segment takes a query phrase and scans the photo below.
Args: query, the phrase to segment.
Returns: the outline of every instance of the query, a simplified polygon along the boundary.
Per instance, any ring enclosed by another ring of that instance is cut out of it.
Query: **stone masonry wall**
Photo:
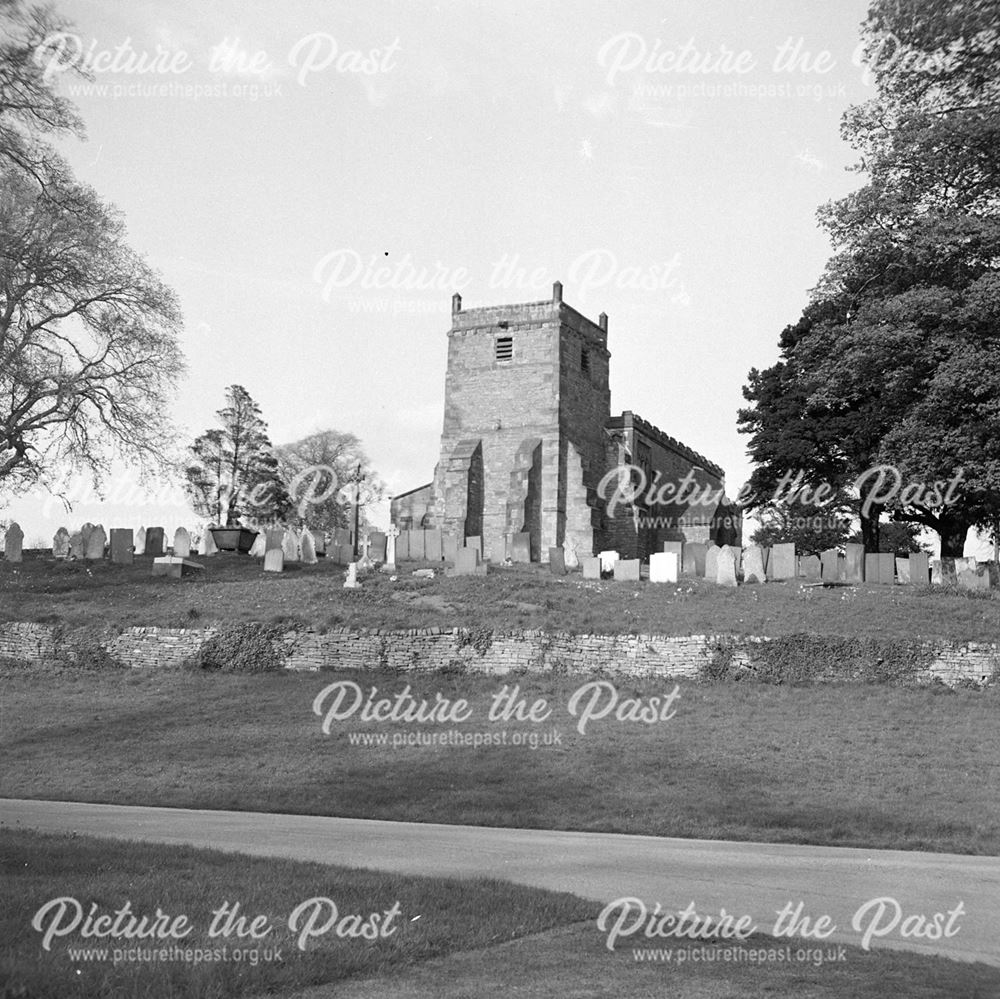
[[[631,676],[694,678],[711,659],[721,636],[579,635],[526,631],[500,635],[457,629],[430,628],[403,631],[338,629],[322,634],[309,631],[289,632],[282,637],[286,668],[298,670],[386,668],[421,671],[453,670],[479,674],[522,672],[589,673],[597,670]],[[177,668],[195,654],[203,642],[215,634],[215,629],[144,628],[130,628],[101,643],[110,655],[125,666],[136,668]],[[58,626],[26,623],[0,624],[0,658],[20,663],[72,662],[73,639],[65,639]],[[971,642],[935,646],[935,658],[930,668],[917,675],[918,679],[938,678],[951,685],[961,680],[982,681],[1000,669],[1000,646]],[[734,639],[738,649],[767,639],[742,637]]]

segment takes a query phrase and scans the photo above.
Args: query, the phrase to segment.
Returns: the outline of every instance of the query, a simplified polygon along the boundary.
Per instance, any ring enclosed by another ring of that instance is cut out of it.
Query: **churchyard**
[[[97,529],[85,545],[82,532],[61,531],[51,549],[23,550],[17,531],[8,530],[0,567],[0,621],[60,622],[72,627],[118,628],[131,626],[202,627],[227,622],[256,621],[324,630],[333,627],[404,629],[408,628],[537,629],[549,632],[614,634],[879,635],[885,637],[991,642],[1000,636],[1000,592],[990,586],[990,568],[953,560],[862,555],[849,546],[847,556],[796,557],[792,546],[777,545],[771,552],[691,545],[654,555],[649,566],[603,554],[564,572],[556,548],[549,566],[511,560],[487,565],[471,547],[450,546],[438,531],[404,531],[396,541],[394,570],[385,565],[390,539],[375,531],[366,552],[364,545],[350,586],[353,547],[348,531],[324,545],[283,531],[261,532],[249,554],[205,551],[205,539],[196,547],[188,531],[156,531],[139,532]]]

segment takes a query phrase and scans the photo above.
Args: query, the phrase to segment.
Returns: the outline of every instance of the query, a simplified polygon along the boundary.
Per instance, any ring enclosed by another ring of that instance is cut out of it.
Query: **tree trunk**
[[[969,524],[957,518],[942,518],[938,531],[941,542],[941,558],[947,558],[962,557],[966,538],[968,532]]]
[[[869,511],[869,516],[860,516],[862,539],[866,553],[875,553],[879,552],[880,520],[883,509],[880,505],[871,504]]]

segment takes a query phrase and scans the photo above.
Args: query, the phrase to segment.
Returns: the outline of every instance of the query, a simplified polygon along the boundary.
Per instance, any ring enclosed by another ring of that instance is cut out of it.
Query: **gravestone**
[[[617,581],[640,581],[640,560],[637,559],[619,560],[614,563],[614,579]]]
[[[840,569],[839,560],[839,554],[837,549],[827,549],[821,553],[821,575],[824,582],[838,581]]]
[[[409,543],[409,558],[412,560],[424,560],[426,556],[425,551],[425,533],[423,529],[411,529],[407,532]]]
[[[684,543],[681,541],[664,541],[662,548],[662,552],[672,552],[678,555],[678,563],[680,566],[683,562],[683,557]]]
[[[615,565],[619,559],[619,555],[618,551],[607,550],[597,553],[600,560],[601,572],[606,573],[612,572]]]
[[[354,554],[353,545],[349,544],[336,546],[336,555],[335,560],[338,564],[349,565],[354,559]]]
[[[442,533],[442,557],[445,562],[454,563],[459,546],[458,537],[451,533]]]
[[[377,563],[383,563],[386,561],[387,549],[387,536],[384,532],[374,531],[370,535],[370,544],[369,555],[372,560]],[[440,539],[440,531],[436,531],[438,537]],[[438,546],[440,550],[440,540]]]
[[[265,540],[265,552],[274,549],[283,549],[285,532],[283,528],[277,527],[272,527],[267,529],[264,534]]]
[[[263,568],[265,572],[282,572],[284,567],[284,556],[281,548],[265,549],[264,558],[264,564]]]
[[[399,529],[391,523],[386,533],[386,557],[385,564],[387,568],[394,569],[396,561],[396,541],[400,534]]]
[[[874,562],[875,582],[881,585],[893,585],[895,581],[894,564],[895,560],[892,553],[872,553],[866,557],[866,581],[871,582],[868,578],[869,566]]]
[[[567,570],[564,550],[562,546],[549,547],[549,564],[550,572],[556,576],[562,576],[566,574]]]
[[[313,565],[318,562],[313,535],[309,530],[304,530],[301,535],[299,546],[302,564]]]
[[[960,589],[973,590],[988,590],[990,587],[990,581],[988,573],[981,574],[977,571],[969,568],[965,568],[957,573],[957,584]]]
[[[713,544],[706,548],[705,567],[705,578],[712,582],[716,581],[718,573],[718,560],[721,548]]]
[[[764,583],[766,579],[762,549],[758,546],[750,546],[743,553],[744,583]]]
[[[910,574],[910,563],[908,558],[895,558],[895,570],[897,579],[900,584],[907,585],[911,583]]]
[[[424,543],[424,557],[426,560],[438,562],[442,560],[443,555],[442,540],[442,534],[440,529],[425,529],[423,533]],[[372,557],[377,561],[381,560],[373,547],[373,553]],[[376,535],[372,534],[374,546]]]
[[[866,553],[864,561],[864,578],[866,583],[873,584],[879,584],[881,581],[879,577],[879,571],[880,565],[877,558],[877,553]]]
[[[358,566],[356,562],[349,562],[347,572],[343,587],[351,589],[357,588],[361,588],[361,584],[357,578],[357,572]]]
[[[794,579],[797,573],[797,561],[794,543],[780,543],[772,546],[769,560],[768,577],[772,580],[789,580]]]
[[[357,564],[359,570],[367,571],[374,568],[374,562],[370,555],[371,543],[371,538],[370,534],[367,530],[362,536],[361,545],[361,556],[358,560]]]
[[[83,539],[84,555],[81,557],[86,557],[86,553],[88,549],[89,540],[90,536],[96,526],[89,522],[85,522],[80,529]]]
[[[199,556],[208,557],[218,554],[218,548],[215,542],[212,532],[212,525],[209,525],[204,528],[200,541],[199,548]],[[254,541],[254,545],[260,536],[259,532]]]
[[[462,548],[457,551],[454,567],[446,569],[446,576],[481,575],[486,575],[487,569],[486,563],[480,561],[480,551],[476,548]]]
[[[844,581],[851,583],[864,583],[865,555],[864,545],[859,544],[846,543],[845,550]]]
[[[295,563],[300,562],[299,544],[299,540],[295,532],[289,528],[284,531],[281,548],[284,558],[284,564]]]
[[[104,558],[105,547],[107,539],[103,525],[96,525],[86,537],[86,544],[85,558],[88,560],[100,560]]]
[[[175,532],[173,543],[173,554],[178,557],[185,558],[191,554],[191,541],[189,532],[184,527],[179,527]]]
[[[737,587],[736,566],[736,556],[733,547],[725,546],[720,551],[717,560],[717,572],[716,581],[718,585],[733,588]]]
[[[920,585],[925,586],[929,584],[929,556],[924,552],[918,553],[910,553],[908,558],[909,566],[909,580],[911,584]]]
[[[183,577],[193,575],[204,567],[200,564],[184,558],[173,556],[163,556],[154,558],[152,568],[152,576],[158,576],[163,575],[179,579]]]
[[[600,580],[601,576],[601,563],[600,558],[596,556],[588,557],[585,556],[581,561],[582,570],[584,579]]]
[[[799,562],[799,573],[806,581],[813,582],[821,581],[821,564],[819,556],[813,555],[803,555]]]
[[[22,561],[23,553],[23,541],[24,535],[22,530],[17,522],[12,522],[8,528],[4,540],[4,557],[8,562],[19,563]]]
[[[263,531],[258,533],[253,542],[248,553],[250,557],[257,558],[264,558],[269,550],[274,551],[281,551],[280,547],[268,549],[268,532]]]
[[[678,568],[679,556],[676,551],[665,551],[658,553],[654,552],[650,555],[649,566],[649,582],[654,583],[678,583]]]
[[[742,556],[742,550],[741,546],[727,545],[722,546],[723,551],[724,550],[728,549],[733,556],[737,574],[738,574],[741,566]]]
[[[134,555],[141,555],[145,554],[146,540],[146,528],[141,525],[135,535],[134,550]]]
[[[129,529],[114,529],[110,530],[110,558],[113,563],[118,564],[129,565],[133,563],[133,548],[134,542],[133,531]]]
[[[64,527],[60,527],[53,538],[53,557],[63,559],[68,557],[70,553],[70,534]]]
[[[84,558],[85,548],[82,531],[76,531],[71,534],[70,539],[70,558],[75,559],[80,559]]]
[[[353,547],[353,537],[350,529],[339,527],[334,529],[332,541],[334,545],[346,546],[349,545]]]
[[[937,582],[943,585],[957,585],[957,575],[955,567],[955,559],[949,557],[935,560],[932,564],[932,582]],[[937,579],[933,579],[934,573],[934,566],[937,566]]]
[[[312,531],[313,547],[317,558],[325,557],[326,553],[326,536],[324,532],[320,531]]]
[[[517,563],[530,563],[530,533],[526,532],[518,532],[511,535],[510,550],[510,557],[512,562]]]
[[[701,542],[684,543],[682,571],[684,575],[702,577],[706,576],[706,554],[709,546]]]
[[[151,527],[146,530],[144,550],[144,554],[156,557],[163,556],[165,539],[164,536],[164,529],[161,527]]]

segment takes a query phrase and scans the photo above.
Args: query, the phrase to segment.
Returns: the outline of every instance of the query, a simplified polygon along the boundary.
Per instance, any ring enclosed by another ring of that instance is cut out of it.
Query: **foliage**
[[[894,553],[902,555],[912,552],[923,552],[927,549],[918,541],[919,527],[912,523],[896,521],[890,521],[880,524],[879,535],[879,551],[885,553]],[[856,532],[848,539],[853,543],[864,543],[860,532]]]
[[[762,489],[790,470],[808,469],[810,478],[840,488],[855,484],[865,548],[877,551],[882,512],[938,531],[944,555],[959,554],[969,525],[995,523],[1000,513],[1000,375],[994,362],[1000,345],[1000,219],[1000,49],[990,4],[916,0],[874,0],[862,36],[878,91],[874,99],[845,113],[841,134],[862,154],[858,167],[869,179],[858,191],[821,209],[819,216],[836,249],[801,321],[781,334],[781,361],[766,372],[751,371],[744,395],[751,406],[740,412],[740,431],[751,436],[756,505],[766,500]],[[926,491],[881,495],[865,471],[876,465],[892,465],[903,483],[925,483]],[[933,53],[943,70],[914,71],[911,61],[884,56],[890,43],[904,52]],[[955,482],[955,490],[929,488]]]
[[[794,543],[799,554],[819,554],[825,550],[841,546],[847,538],[849,521],[843,516],[839,505],[817,506],[794,501],[786,503],[772,503],[762,508],[759,514],[762,526],[751,535],[752,544],[768,547],[781,543]]]
[[[185,470],[187,492],[197,513],[218,525],[235,526],[244,518],[256,525],[284,518],[290,510],[291,502],[280,474],[260,409],[243,386],[233,385],[227,389],[227,404],[218,414],[222,428],[208,430],[196,439],[190,450],[190,460]]]
[[[203,643],[193,661],[192,665],[203,670],[219,670],[224,672],[255,673],[277,670],[283,667],[283,657],[275,643],[282,631],[279,627],[253,623],[240,623],[223,627]]]
[[[845,637],[797,634],[777,637],[770,640],[742,643],[733,638],[720,639],[715,643],[712,656],[703,666],[702,678],[713,681],[750,679],[771,684],[813,682],[834,680],[885,683],[913,679],[918,672],[928,667],[933,659],[933,647],[919,641],[866,636]]]
[[[383,484],[370,469],[369,462],[358,438],[350,433],[327,429],[275,449],[279,469],[303,526],[319,531],[332,531],[337,528],[353,529],[354,501],[357,489],[361,505],[359,526],[365,526],[364,505],[382,498]]]

